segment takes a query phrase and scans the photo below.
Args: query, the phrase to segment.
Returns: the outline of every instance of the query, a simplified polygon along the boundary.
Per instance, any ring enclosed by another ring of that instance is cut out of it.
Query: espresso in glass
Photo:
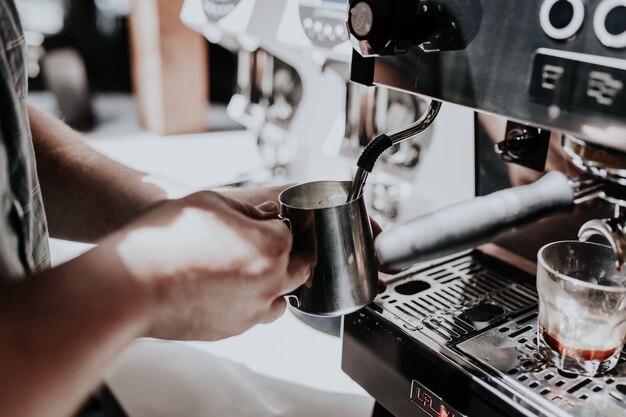
[[[538,344],[539,352],[561,370],[582,375],[592,376],[610,370],[617,364],[626,336],[626,274],[616,269],[616,256],[610,247],[593,243],[573,241],[565,241],[547,244],[538,253],[537,287],[539,295]]]

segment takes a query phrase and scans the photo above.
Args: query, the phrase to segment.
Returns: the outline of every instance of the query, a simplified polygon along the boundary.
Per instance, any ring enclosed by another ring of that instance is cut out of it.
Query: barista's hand
[[[295,184],[286,184],[277,186],[261,188],[243,188],[221,189],[216,189],[221,195],[255,205],[259,204],[263,202],[273,201],[278,204],[278,197],[280,193]],[[306,248],[300,251],[302,254],[308,254],[307,259],[311,266],[311,271],[313,271],[316,260],[309,254],[315,254],[316,248]],[[374,240],[382,231],[381,226],[372,218],[370,218],[373,236]],[[385,268],[379,265],[379,271],[390,275],[394,275],[400,272],[399,270],[393,270]],[[381,279],[379,293],[385,292],[386,287],[386,283]]]
[[[370,221],[372,229],[373,238],[375,241],[379,234],[383,231],[380,225],[372,218],[370,218]],[[383,273],[390,275],[394,275],[400,272],[400,270],[395,270],[383,267],[379,262],[378,264],[378,270]],[[379,294],[385,291],[387,286],[384,280],[379,280]]]
[[[258,188],[243,188],[219,189],[213,190],[218,192],[222,195],[229,198],[238,200],[255,206],[270,201],[274,202],[278,205],[278,197],[281,192],[295,184],[286,184],[277,186]]]
[[[146,336],[163,338],[215,340],[238,334],[257,324],[273,321],[283,313],[286,305],[283,294],[291,292],[307,280],[310,267],[300,255],[290,252],[292,240],[290,230],[276,218],[278,207],[272,202],[256,207],[205,190],[184,198],[163,203],[103,242],[97,250],[108,250],[128,271],[131,279],[136,280],[149,295],[148,310],[150,330]]]

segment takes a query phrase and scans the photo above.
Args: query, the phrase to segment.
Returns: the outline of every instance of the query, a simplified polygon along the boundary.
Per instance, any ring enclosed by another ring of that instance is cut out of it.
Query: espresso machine
[[[624,261],[624,218],[626,174],[626,0],[350,0],[346,23],[353,47],[350,80],[365,85],[383,86],[445,103],[453,103],[475,110],[474,152],[464,156],[475,160],[475,198],[398,225],[382,233],[376,242],[377,256],[385,266],[406,269],[387,280],[387,289],[369,306],[344,318],[342,369],[377,400],[374,416],[472,417],[479,416],[626,416],[626,353],[622,352],[617,368],[592,378],[559,371],[537,352],[537,293],[535,283],[537,250],[546,243],[562,240],[595,240],[612,246],[622,265]],[[450,155],[463,138],[447,138]],[[439,189],[439,193],[455,193],[456,188]]]

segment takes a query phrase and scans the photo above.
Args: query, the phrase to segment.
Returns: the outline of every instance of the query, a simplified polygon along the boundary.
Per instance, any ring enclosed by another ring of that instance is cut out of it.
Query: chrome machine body
[[[365,85],[384,86],[476,110],[475,152],[464,157],[476,159],[475,186],[477,196],[537,180],[543,171],[560,171],[570,178],[569,185],[559,173],[554,173],[562,193],[557,199],[571,210],[567,213],[515,225],[511,231],[496,227],[497,233],[475,249],[420,263],[389,279],[387,290],[370,306],[345,318],[343,369],[377,400],[376,416],[621,416],[626,414],[626,354],[622,354],[618,367],[607,374],[589,378],[558,372],[535,351],[537,295],[534,282],[537,249],[550,241],[581,238],[607,238],[618,253],[623,244],[624,171],[626,167],[626,1],[618,0],[351,0],[348,21],[354,50],[350,79]],[[447,139],[453,154],[457,138]],[[526,198],[538,200],[537,193],[528,193]],[[445,211],[451,216],[460,211]],[[455,218],[450,223],[463,224]]]
[[[292,152],[288,143],[288,132],[300,104],[302,93],[302,82],[296,70],[282,60],[269,53],[264,47],[264,40],[272,38],[272,31],[259,27],[258,19],[263,18],[270,27],[278,25],[281,18],[279,13],[271,13],[271,8],[262,14],[257,10],[257,2],[253,0],[186,0],[180,13],[184,23],[194,30],[204,35],[210,42],[218,44],[237,55],[236,90],[227,109],[229,117],[242,125],[256,137],[260,154],[264,169],[259,172],[253,172],[243,181],[262,182],[270,181],[275,176],[282,176],[291,159]],[[284,1],[271,2],[271,6],[284,7]]]
[[[231,101],[228,110],[230,116],[258,134],[261,155],[274,175],[267,180],[273,182],[300,181],[314,177],[313,173],[321,171],[330,178],[338,176],[338,168],[323,156],[319,143],[334,132],[343,132],[343,112],[342,101],[327,100],[327,95],[333,96],[335,90],[342,88],[343,82],[339,75],[322,73],[320,63],[313,61],[310,55],[279,41],[278,33],[294,24],[300,25],[297,5],[289,0],[186,0],[181,13],[182,20],[193,29],[205,35],[208,40],[228,46],[239,55],[238,80],[239,90]],[[210,19],[214,9],[227,13],[215,22]]]

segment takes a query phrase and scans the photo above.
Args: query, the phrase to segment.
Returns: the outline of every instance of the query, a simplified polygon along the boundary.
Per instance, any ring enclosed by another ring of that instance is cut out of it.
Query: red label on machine
[[[415,380],[412,380],[411,391],[410,397],[411,401],[430,417],[464,417],[464,415],[455,410],[455,409],[443,401],[441,397],[438,396]]]

